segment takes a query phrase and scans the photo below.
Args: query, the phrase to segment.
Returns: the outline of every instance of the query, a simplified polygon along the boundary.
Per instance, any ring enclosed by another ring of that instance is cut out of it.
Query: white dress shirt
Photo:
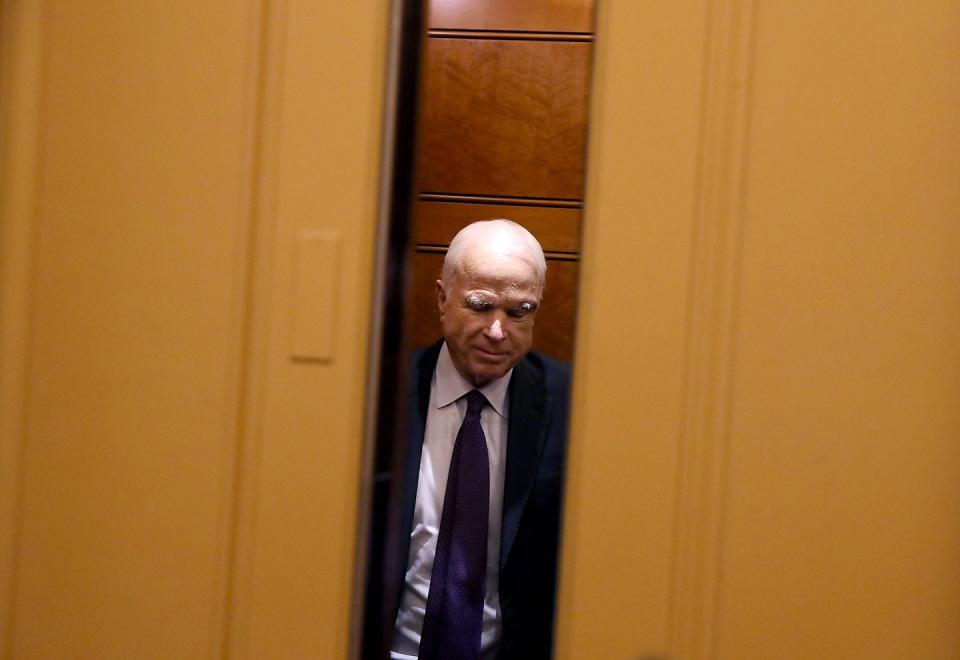
[[[432,379],[421,458],[407,569],[401,602],[397,618],[391,656],[392,660],[412,660],[417,658],[437,540],[440,526],[448,472],[456,437],[466,413],[466,401],[463,396],[476,388],[459,373],[453,363],[448,348],[443,344]],[[508,387],[512,371],[479,389],[490,403],[481,412],[481,423],[486,441],[490,466],[490,487],[486,584],[481,641],[481,658],[491,658],[501,634],[501,618],[498,589],[500,539],[506,452],[508,413]]]

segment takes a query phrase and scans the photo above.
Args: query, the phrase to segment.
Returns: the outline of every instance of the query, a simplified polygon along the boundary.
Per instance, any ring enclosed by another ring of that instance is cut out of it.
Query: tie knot
[[[473,390],[466,395],[467,403],[467,414],[480,414],[483,408],[488,402],[485,396],[478,390]]]

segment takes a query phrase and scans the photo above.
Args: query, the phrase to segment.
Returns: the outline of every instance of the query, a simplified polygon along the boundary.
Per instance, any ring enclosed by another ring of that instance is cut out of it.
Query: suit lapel
[[[524,508],[536,477],[547,431],[548,403],[545,389],[542,385],[543,373],[528,359],[523,359],[514,369],[509,392],[510,401],[500,549],[500,570],[505,566],[518,531]],[[401,568],[401,583],[407,564],[426,418],[428,410],[431,381],[442,342],[437,342],[416,358],[411,374],[412,379],[407,408],[407,446],[402,477],[402,504],[398,563]]]
[[[548,413],[548,403],[545,389],[542,385],[543,374],[528,358],[516,364],[511,381],[509,397],[510,403],[508,429],[506,471],[504,487],[499,566],[502,573],[517,533],[525,505],[535,480],[547,430],[545,421]]]

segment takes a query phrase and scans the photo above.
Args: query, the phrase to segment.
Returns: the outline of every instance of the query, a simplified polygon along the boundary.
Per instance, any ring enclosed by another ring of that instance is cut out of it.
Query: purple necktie
[[[489,462],[484,433],[481,424],[481,412],[487,400],[477,389],[466,394],[467,411],[456,439],[450,465],[421,638],[419,660],[475,660],[479,659],[485,586],[489,506]]]

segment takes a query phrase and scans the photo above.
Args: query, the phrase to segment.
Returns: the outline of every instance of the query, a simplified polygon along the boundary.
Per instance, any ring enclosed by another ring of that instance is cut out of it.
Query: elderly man
[[[406,568],[390,657],[398,659],[550,658],[570,372],[564,363],[530,352],[535,320],[545,282],[546,264],[541,246],[526,229],[508,220],[487,220],[467,225],[451,242],[436,289],[443,340],[415,356],[408,413],[409,425],[402,521]]]

